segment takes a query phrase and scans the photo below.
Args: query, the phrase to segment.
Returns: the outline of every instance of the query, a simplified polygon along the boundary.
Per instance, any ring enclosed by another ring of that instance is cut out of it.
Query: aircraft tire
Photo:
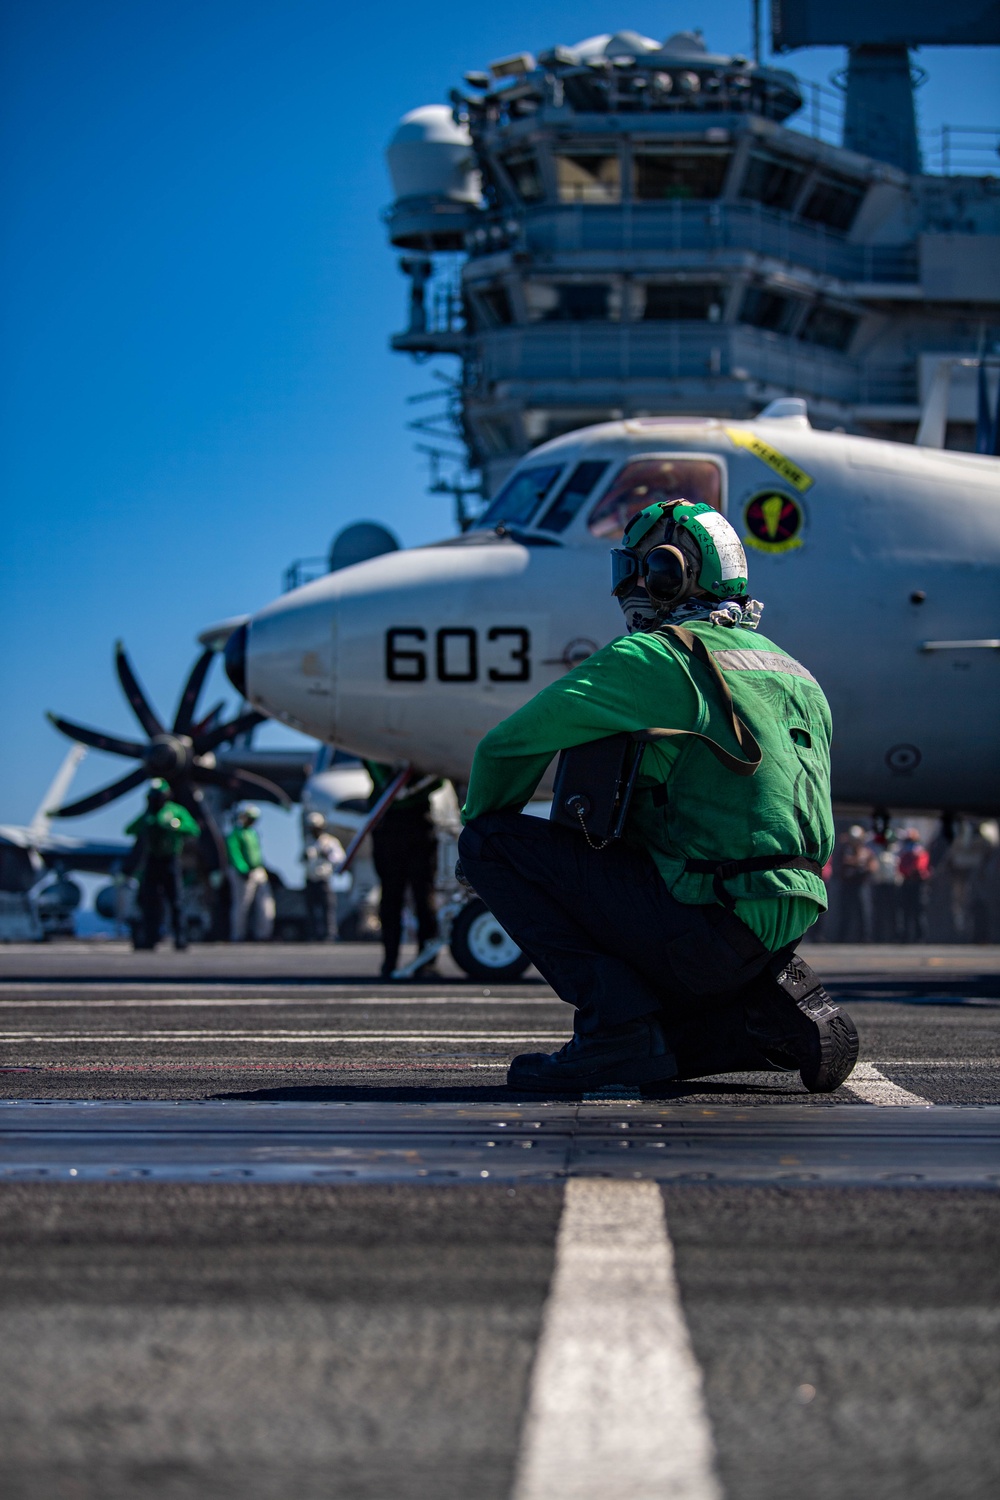
[[[530,960],[505,932],[480,899],[476,898],[467,903],[454,920],[449,946],[451,954],[456,963],[470,978],[486,982],[501,983],[514,982],[530,966]]]

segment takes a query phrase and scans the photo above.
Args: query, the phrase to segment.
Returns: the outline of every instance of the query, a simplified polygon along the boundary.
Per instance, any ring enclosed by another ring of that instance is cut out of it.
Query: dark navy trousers
[[[459,841],[459,856],[466,877],[504,928],[521,947],[560,998],[577,1008],[576,1030],[582,1034],[627,1022],[657,1010],[676,1020],[727,1002],[763,970],[772,955],[739,919],[719,905],[696,906],[680,904],[671,895],[650,856],[617,840],[601,850],[592,849],[581,832],[516,812],[487,813],[467,824]]]

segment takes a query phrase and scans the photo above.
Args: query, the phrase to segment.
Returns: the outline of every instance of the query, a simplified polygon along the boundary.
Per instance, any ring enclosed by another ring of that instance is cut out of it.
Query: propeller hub
[[[162,734],[153,737],[146,752],[145,763],[150,774],[168,780],[184,774],[189,770],[192,759],[192,742],[189,737],[169,734]]]

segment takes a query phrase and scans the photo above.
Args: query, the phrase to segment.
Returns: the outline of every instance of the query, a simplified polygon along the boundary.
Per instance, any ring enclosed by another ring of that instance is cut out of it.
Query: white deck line
[[[692,1350],[679,1298],[661,1194],[655,1183],[582,1178],[569,1180],[556,1248],[556,1264],[533,1372],[513,1500],[722,1500],[714,1469],[712,1438],[703,1402],[701,1375]]]
[[[926,1108],[934,1107],[931,1101],[896,1084],[884,1076],[873,1063],[859,1062],[843,1087],[867,1103],[884,1106],[920,1106]]]
[[[286,1007],[327,1011],[332,1007],[465,1006],[484,1006],[496,1009],[514,1006],[558,1006],[562,1004],[553,994],[530,997],[510,997],[500,991],[492,997],[448,997],[405,994],[391,997],[326,997],[320,994],[264,996],[243,996],[231,993],[219,998],[174,998],[177,986],[170,986],[171,996],[167,998],[147,997],[105,999],[77,998],[85,987],[63,986],[73,992],[71,998],[57,999],[8,998],[0,982],[0,1009],[57,1008],[63,1010],[78,1008],[130,1008],[145,1007],[153,1009],[168,1007],[207,1008],[240,1008],[250,1006]],[[108,985],[96,987],[102,995],[107,995]],[[11,991],[23,990],[23,986],[9,985]],[[32,986],[36,988],[55,989],[59,986]]]
[[[318,1031],[206,1030],[150,1030],[138,1032],[105,1031],[83,1032],[0,1032],[0,1043],[46,1044],[83,1043],[107,1045],[144,1044],[167,1042],[187,1043],[232,1042],[291,1045],[319,1043],[326,1044],[394,1045],[407,1043],[424,1044],[456,1044],[516,1045],[537,1043],[549,1045],[563,1042],[564,1034],[538,1032],[414,1032],[396,1031],[374,1032],[344,1032],[333,1029]]]

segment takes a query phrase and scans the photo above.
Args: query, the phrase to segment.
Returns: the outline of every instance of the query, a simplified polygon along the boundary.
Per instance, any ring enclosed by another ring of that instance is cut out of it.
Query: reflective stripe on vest
[[[799,677],[818,686],[817,681],[809,671],[793,658],[782,653],[760,651],[749,649],[728,649],[711,652],[715,661],[723,670],[760,671],[780,672]]]

